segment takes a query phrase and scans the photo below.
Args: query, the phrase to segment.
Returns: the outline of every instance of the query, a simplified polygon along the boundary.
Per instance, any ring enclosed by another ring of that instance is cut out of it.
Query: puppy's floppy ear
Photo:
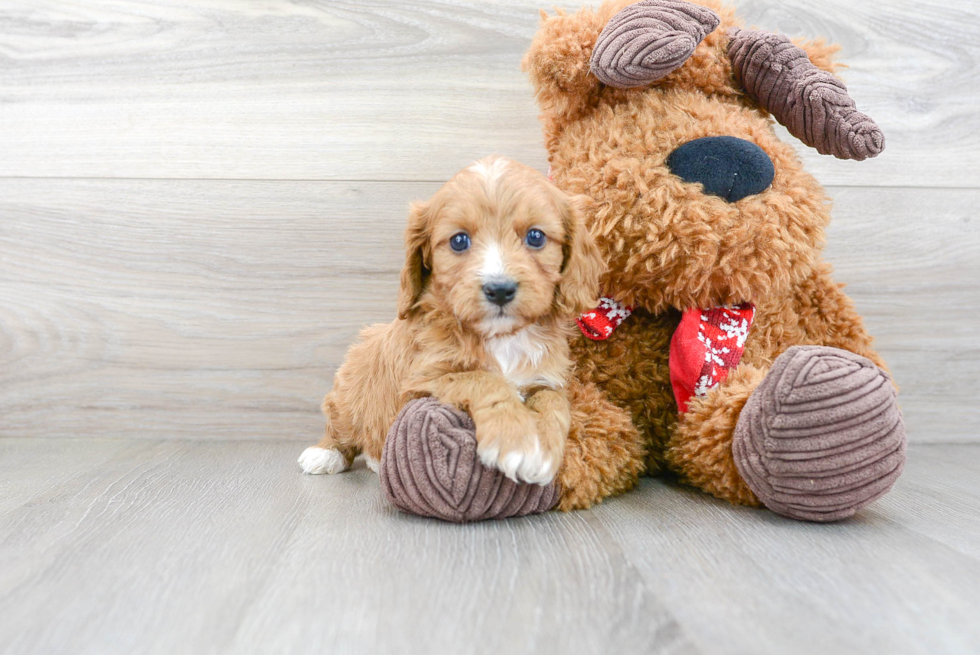
[[[559,207],[562,217],[566,236],[563,251],[562,277],[556,294],[555,303],[559,312],[577,315],[597,306],[599,290],[599,279],[606,269],[606,265],[599,249],[585,224],[584,214],[593,202],[586,196],[569,196],[559,191]]]
[[[422,294],[430,272],[427,266],[427,251],[429,238],[430,210],[428,203],[416,202],[411,205],[405,235],[406,260],[400,278],[400,288],[398,302],[398,318],[403,319],[410,317],[415,311],[415,306]]]

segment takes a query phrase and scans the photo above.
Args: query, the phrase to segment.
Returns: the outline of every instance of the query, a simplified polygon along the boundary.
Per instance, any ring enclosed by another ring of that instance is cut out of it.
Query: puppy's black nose
[[[514,299],[518,287],[517,283],[511,280],[501,280],[484,284],[482,288],[486,298],[491,302],[500,306],[503,306],[510,302]]]
[[[748,196],[760,193],[770,186],[774,177],[774,166],[767,154],[757,145],[745,140],[728,136],[700,138],[683,144],[672,152],[665,162],[671,172],[687,182],[703,184],[705,193],[722,197],[729,202],[735,202]]]

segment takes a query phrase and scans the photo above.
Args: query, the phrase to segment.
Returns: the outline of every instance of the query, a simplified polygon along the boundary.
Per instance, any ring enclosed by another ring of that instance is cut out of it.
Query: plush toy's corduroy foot
[[[781,355],[748,400],[738,419],[732,447],[736,465],[746,483],[766,507],[780,514],[797,519],[823,522],[844,519],[886,493],[900,474],[905,462],[906,436],[891,377],[865,358],[836,348],[797,345]]]
[[[408,513],[458,522],[505,518],[546,511],[558,504],[559,492],[555,483],[546,486],[513,482],[498,471],[484,466],[476,455],[475,424],[467,414],[429,397],[410,401],[398,415],[387,437],[379,470],[382,489],[386,498],[398,508]]]

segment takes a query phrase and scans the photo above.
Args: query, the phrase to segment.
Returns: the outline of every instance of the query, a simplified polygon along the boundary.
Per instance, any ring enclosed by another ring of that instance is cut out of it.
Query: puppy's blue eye
[[[463,252],[469,248],[471,244],[470,236],[464,232],[460,232],[451,237],[450,244],[451,249],[456,252]]]
[[[532,249],[541,249],[545,244],[547,239],[545,234],[540,229],[532,229],[527,232],[525,239],[525,243]]]

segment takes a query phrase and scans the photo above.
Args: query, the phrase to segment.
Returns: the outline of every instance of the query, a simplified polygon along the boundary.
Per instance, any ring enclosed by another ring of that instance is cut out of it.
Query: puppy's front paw
[[[503,473],[512,479],[542,485],[546,485],[552,482],[556,475],[560,458],[543,448],[538,435],[533,435],[528,438],[527,443],[502,455],[497,466]]]
[[[554,480],[562,454],[556,453],[551,449],[543,447],[533,420],[512,419],[505,421],[493,421],[486,424],[477,426],[477,452],[483,464],[499,470],[514,481],[546,485]]]
[[[327,449],[316,446],[312,446],[304,450],[298,461],[305,474],[335,474],[346,470],[348,464],[343,454],[338,449]]]

